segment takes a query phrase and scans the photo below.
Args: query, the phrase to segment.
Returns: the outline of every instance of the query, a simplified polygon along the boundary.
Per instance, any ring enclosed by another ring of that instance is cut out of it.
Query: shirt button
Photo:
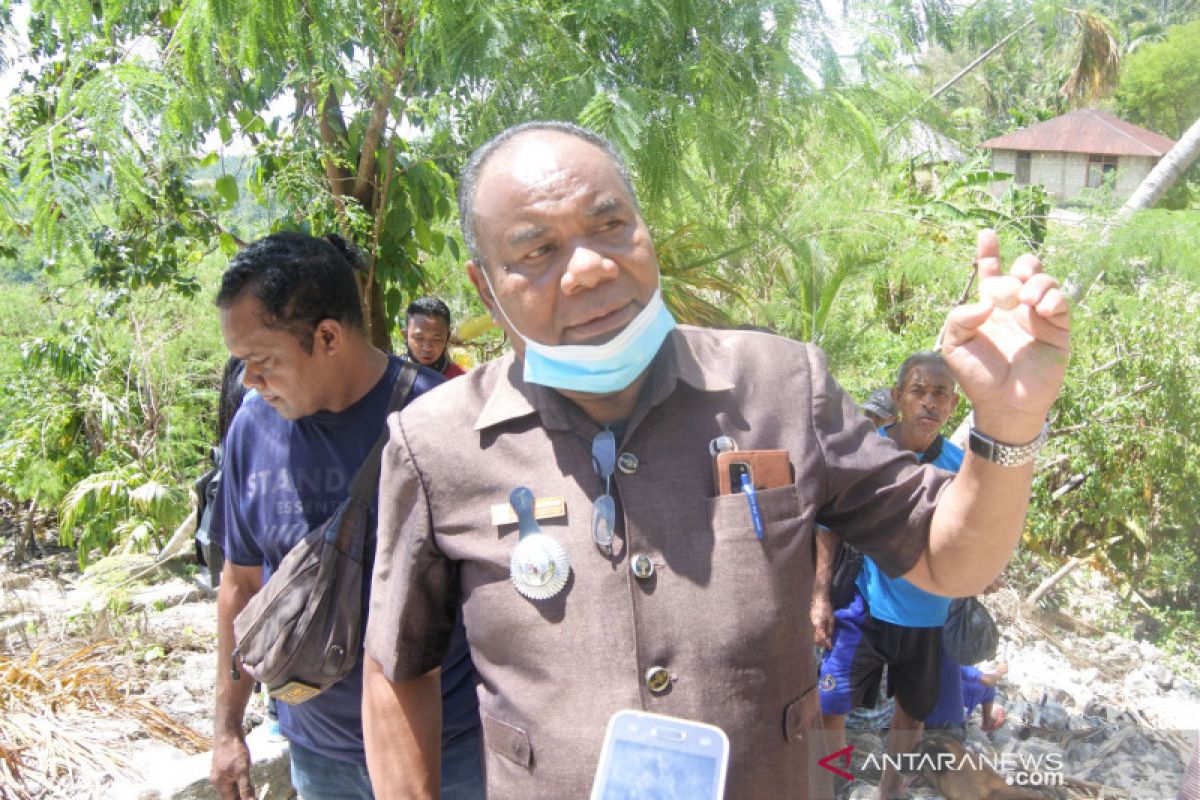
[[[654,566],[649,556],[645,554],[636,554],[631,560],[630,566],[633,573],[638,579],[645,579],[651,577],[654,571]]]
[[[669,687],[671,680],[670,675],[666,669],[660,666],[654,666],[647,670],[645,677],[647,685],[651,692],[660,693],[664,691]]]
[[[639,469],[639,459],[631,452],[625,451],[620,454],[618,458],[617,465],[618,469],[624,474],[629,475],[633,475]]]

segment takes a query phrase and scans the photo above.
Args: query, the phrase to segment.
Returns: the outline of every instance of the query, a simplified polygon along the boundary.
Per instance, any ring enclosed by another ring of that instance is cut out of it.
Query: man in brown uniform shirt
[[[602,139],[560,123],[534,123],[504,132],[471,157],[460,187],[461,222],[473,259],[467,267],[482,300],[513,340],[514,352],[412,404],[391,422],[392,438],[384,458],[378,550],[366,647],[365,732],[372,783],[379,797],[436,797],[438,732],[438,666],[460,605],[479,678],[489,795],[500,798],[578,798],[588,794],[609,716],[626,707],[713,723],[727,732],[731,746],[728,798],[795,798],[829,793],[828,774],[809,765],[823,755],[808,609],[813,575],[813,524],[818,519],[874,558],[884,570],[938,594],[965,595],[979,591],[1003,568],[1020,535],[1040,430],[1065,372],[1069,322],[1066,300],[1032,255],[1017,260],[1009,277],[1001,277],[995,234],[980,235],[979,264],[984,284],[1017,308],[999,313],[991,301],[956,308],[947,323],[945,355],[963,391],[975,404],[981,444],[952,482],[924,468],[873,429],[829,375],[818,349],[760,333],[656,328],[659,276],[654,251],[622,164]],[[566,585],[547,599],[529,600],[510,581],[510,562],[519,533],[502,515],[515,487],[562,504],[538,519],[542,532],[562,545],[570,564]],[[717,496],[708,444],[717,436],[730,436],[742,450],[786,449],[795,483],[758,491],[761,525],[754,525],[744,494]],[[608,554],[593,542],[593,509],[607,488],[593,461],[593,443],[604,426],[617,429],[617,466],[607,487],[618,503],[617,535]],[[596,352],[634,354],[646,336],[648,361],[625,380],[572,376],[555,345],[583,345],[581,362],[620,373],[619,363],[587,361]]]

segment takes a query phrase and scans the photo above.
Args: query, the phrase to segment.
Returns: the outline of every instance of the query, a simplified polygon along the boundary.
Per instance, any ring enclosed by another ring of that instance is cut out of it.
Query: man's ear
[[[496,303],[482,271],[485,267],[473,260],[469,260],[466,265],[469,278],[476,290],[480,300],[488,311],[493,321],[497,321],[497,310]]]
[[[327,356],[336,354],[344,346],[346,333],[344,328],[340,322],[334,319],[326,318],[319,322],[313,334],[313,343],[314,351],[319,350]]]
[[[890,395],[898,411],[901,397],[900,391],[897,388],[893,387],[888,391],[890,391]],[[894,415],[898,418],[899,414]]]
[[[960,393],[956,390],[955,389],[950,410],[952,414],[956,409],[961,397]]]

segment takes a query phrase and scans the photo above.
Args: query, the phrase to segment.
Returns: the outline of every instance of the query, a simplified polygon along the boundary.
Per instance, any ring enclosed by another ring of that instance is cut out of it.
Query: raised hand
[[[1042,272],[1038,257],[1026,253],[1015,260],[1007,274],[1002,274],[998,238],[993,230],[983,230],[977,238],[977,264],[979,272],[980,301],[955,307],[949,314],[944,331],[943,351],[948,365],[963,392],[974,405],[976,428],[998,440],[1016,445],[1034,439],[1041,430],[1047,412],[1059,393],[1068,363],[1070,318],[1069,304],[1057,281]]]

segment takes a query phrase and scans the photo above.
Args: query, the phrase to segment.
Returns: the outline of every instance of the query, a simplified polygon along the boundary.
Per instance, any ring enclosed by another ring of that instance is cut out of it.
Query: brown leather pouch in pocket
[[[527,731],[494,718],[481,712],[481,720],[487,747],[496,754],[528,769],[532,762],[532,750]]]
[[[749,475],[751,484],[758,490],[780,488],[794,484],[794,472],[787,450],[782,449],[766,450],[727,451],[718,453],[714,459],[714,481],[718,496],[734,494],[742,491],[741,474]]]

